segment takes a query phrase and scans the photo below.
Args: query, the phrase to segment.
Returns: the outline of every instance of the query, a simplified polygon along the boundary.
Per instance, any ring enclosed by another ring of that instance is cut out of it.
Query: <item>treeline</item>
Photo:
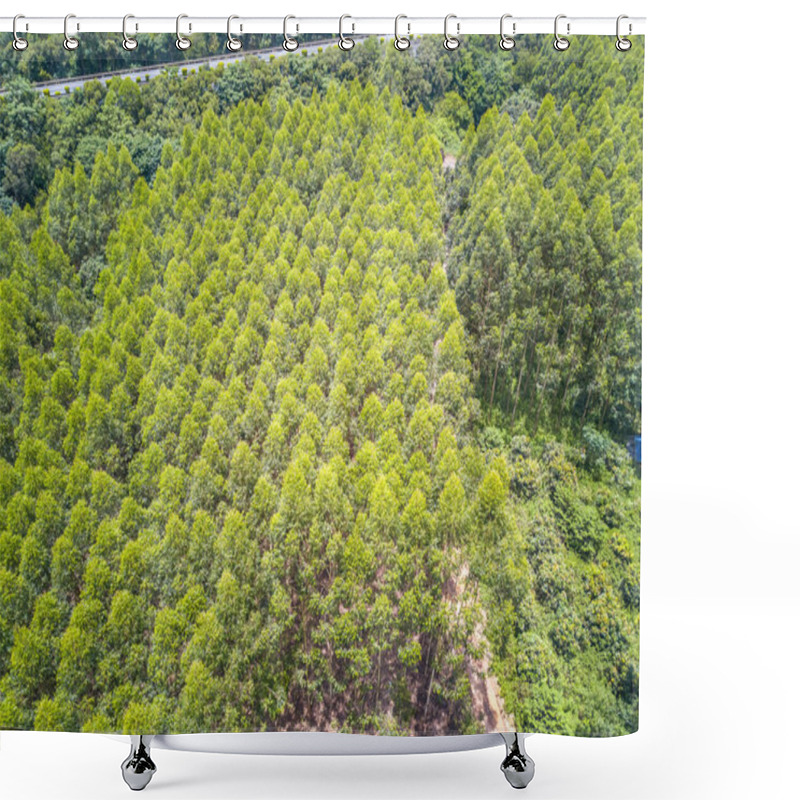
[[[420,106],[430,115],[435,134],[445,149],[456,154],[470,122],[476,125],[488,109],[496,105],[515,119],[524,111],[534,118],[542,98],[550,92],[559,108],[569,101],[574,111],[591,106],[607,87],[628,88],[631,99],[640,104],[641,42],[628,54],[617,53],[611,40],[600,37],[577,37],[567,52],[556,54],[548,37],[520,37],[518,47],[508,52],[498,50],[496,37],[467,36],[456,52],[445,51],[438,36],[420,37],[408,52],[397,52],[391,43],[369,38],[345,54],[334,47],[312,56],[302,51],[266,62],[252,57],[235,66],[200,70],[184,77],[180,70],[140,82],[118,78],[90,83],[55,102],[30,88],[30,81],[40,80],[22,65],[52,39],[54,64],[68,68],[80,54],[88,53],[82,44],[72,55],[63,50],[62,37],[37,37],[23,54],[15,53],[8,42],[2,69],[4,95],[0,95],[0,208],[31,203],[48,185],[56,170],[79,160],[90,173],[96,152],[105,151],[108,141],[125,146],[143,177],[152,182],[166,140],[176,145],[186,124],[196,125],[205,109],[221,114],[245,98],[260,102],[266,94],[283,94],[291,104],[297,97],[308,99],[313,91],[324,92],[330,83],[356,79],[397,95],[414,114]],[[189,51],[177,51],[170,36],[163,39],[164,54],[181,58],[224,51],[224,37],[197,35]],[[96,45],[128,61],[140,51],[125,53],[115,39],[98,36]],[[98,71],[96,60],[75,74]],[[146,36],[139,48],[157,37]]]
[[[450,192],[454,211],[449,230],[452,249],[448,267],[472,341],[477,386],[490,418],[496,410],[521,431],[556,430],[572,426],[579,429],[589,422],[623,436],[641,430],[641,115],[629,96],[640,91],[640,83],[629,88],[621,77],[613,89],[607,87],[594,103],[557,107],[552,95],[547,93],[533,118],[524,112],[515,124],[507,114],[487,111],[477,129],[467,134]]]

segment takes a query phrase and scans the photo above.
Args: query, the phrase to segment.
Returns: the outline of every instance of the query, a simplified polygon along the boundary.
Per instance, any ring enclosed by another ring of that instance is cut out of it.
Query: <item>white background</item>
[[[798,256],[796,247],[798,172],[797,131],[788,114],[798,106],[796,53],[800,27],[794,5],[626,1],[625,6],[569,0],[568,5],[460,0],[390,3],[385,0],[347,0],[346,6],[299,0],[266,4],[242,0],[237,7],[201,0],[182,3],[129,0],[130,8],[103,0],[19,0],[17,11],[33,16],[79,14],[200,15],[396,15],[522,15],[646,16],[644,312],[644,483],[642,573],[641,729],[637,734],[608,741],[536,735],[528,742],[538,770],[527,796],[541,798],[797,798],[800,694],[796,663],[800,618],[798,522],[797,323]],[[227,756],[154,752],[159,770],[146,792],[154,798],[478,798],[511,797],[499,768],[502,748],[472,753],[393,757],[310,758]],[[107,798],[131,796],[118,771],[128,745],[97,735],[3,732],[0,750],[1,798]]]

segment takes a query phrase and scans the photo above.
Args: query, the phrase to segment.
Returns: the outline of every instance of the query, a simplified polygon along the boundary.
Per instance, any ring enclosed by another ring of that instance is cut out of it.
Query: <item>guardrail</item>
[[[221,64],[226,65],[243,61],[247,58],[254,57],[262,60],[271,56],[293,55],[280,46],[232,54],[210,55],[195,59],[167,62],[145,66],[132,67],[120,70],[107,71],[48,80],[32,84],[32,88],[42,93],[47,93],[51,96],[60,97],[68,94],[67,87],[72,90],[92,81],[107,81],[117,77],[142,77],[162,74],[174,69],[179,77],[183,77],[183,71],[205,67],[213,68]],[[321,48],[325,49],[338,44],[338,38],[327,38],[308,42],[292,54],[300,54],[304,50]],[[66,91],[50,94],[49,89],[62,87]],[[7,94],[7,89],[0,89],[0,96]],[[368,37],[352,37],[359,41]]]

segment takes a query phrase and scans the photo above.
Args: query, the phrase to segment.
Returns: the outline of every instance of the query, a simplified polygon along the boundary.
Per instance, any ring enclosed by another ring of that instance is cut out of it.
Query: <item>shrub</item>
[[[621,499],[606,486],[602,486],[598,488],[594,498],[594,503],[604,524],[610,528],[618,528],[622,526],[624,522],[624,514],[621,505]]]
[[[632,571],[628,571],[621,581],[619,587],[623,602],[629,609],[638,610],[640,605],[640,582],[637,574]]]
[[[624,488],[630,488],[633,484],[633,470],[630,457],[626,449],[612,440],[608,435],[597,430],[592,425],[587,425],[582,430],[582,439],[584,450],[584,462],[587,468],[596,475],[608,470],[616,484]]]
[[[524,435],[512,436],[510,447],[510,452],[512,459],[525,459],[531,457],[531,445],[529,437]]]
[[[584,449],[585,465],[591,470],[595,470],[604,468],[606,463],[606,458],[613,444],[612,440],[605,434],[596,430],[592,425],[586,425],[582,430],[581,437]]]
[[[604,526],[595,508],[585,504],[581,501],[576,492],[565,485],[561,485],[556,488],[554,495],[554,502],[558,524],[566,544],[583,558],[587,560],[594,557],[597,553],[602,542],[602,537]]]
[[[572,658],[580,652],[584,644],[585,634],[581,620],[570,606],[560,609],[549,632],[551,640],[556,651],[560,655],[567,658]]]
[[[542,451],[541,461],[547,469],[551,492],[555,492],[559,486],[563,485],[576,490],[578,483],[578,477],[576,469],[566,445],[552,441],[546,443]]]
[[[511,471],[511,488],[518,495],[526,499],[532,498],[535,494],[542,481],[542,471],[540,465],[536,460],[529,458],[524,458],[513,461]]]
[[[501,430],[493,426],[488,426],[480,433],[480,440],[481,448],[486,451],[502,449],[505,445],[505,435]]]

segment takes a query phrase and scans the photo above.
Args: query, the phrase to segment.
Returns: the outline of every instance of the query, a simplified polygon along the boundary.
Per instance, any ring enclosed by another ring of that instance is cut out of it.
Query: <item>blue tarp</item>
[[[641,464],[641,435],[635,435],[628,438],[627,449],[633,461],[638,464]]]

